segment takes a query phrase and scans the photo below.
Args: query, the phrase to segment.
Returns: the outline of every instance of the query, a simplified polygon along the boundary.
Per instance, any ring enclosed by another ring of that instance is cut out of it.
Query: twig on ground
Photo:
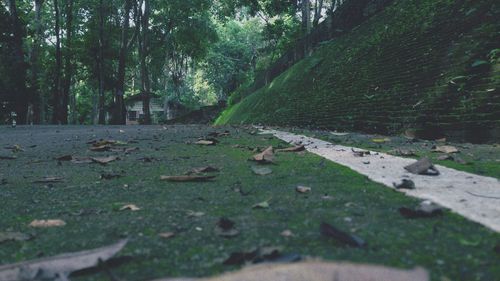
[[[500,200],[500,197],[488,196],[476,194],[475,194],[471,192],[467,191],[465,192],[473,196],[478,197],[492,199],[496,199]]]

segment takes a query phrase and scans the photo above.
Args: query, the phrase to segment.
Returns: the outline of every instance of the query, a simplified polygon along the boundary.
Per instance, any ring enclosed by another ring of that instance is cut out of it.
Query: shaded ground
[[[234,252],[248,251],[265,246],[281,247],[284,254],[297,254],[339,261],[367,262],[405,268],[422,266],[430,270],[434,280],[500,280],[500,253],[493,248],[500,243],[500,235],[448,212],[437,218],[409,220],[399,215],[397,209],[402,206],[412,207],[420,202],[372,182],[348,169],[310,154],[284,153],[278,155],[271,176],[258,176],[253,173],[248,158],[256,153],[251,150],[268,146],[283,147],[287,145],[273,138],[253,134],[253,129],[237,128],[213,128],[205,126],[145,127],[36,127],[0,128],[0,155],[16,155],[16,160],[0,160],[0,231],[17,231],[33,234],[35,238],[24,242],[5,241],[0,248],[0,264],[98,247],[129,236],[130,242],[120,255],[133,257],[129,262],[112,270],[125,280],[143,280],[165,276],[205,276],[237,268],[221,264]],[[363,249],[350,248],[320,235],[319,226],[324,221],[362,237],[369,245]],[[160,181],[160,175],[180,175],[194,168],[209,165],[221,169],[215,181],[195,183],[172,183]],[[87,142],[98,139],[112,139],[127,143],[123,148],[139,147],[135,152],[90,152]],[[59,162],[53,159],[68,154],[81,157],[119,156],[120,160],[106,165]],[[220,217],[226,217],[234,221],[241,234],[229,239],[218,236],[213,230]],[[31,228],[27,225],[34,219],[62,219],[68,224],[64,227],[45,229]],[[222,132],[228,129],[231,136],[218,138],[220,142],[215,146],[199,146],[192,143],[214,131]],[[64,177],[64,182],[44,184],[32,182],[46,176]],[[107,275],[100,273],[81,276],[76,280],[107,280]],[[313,188],[310,194],[298,194],[295,189],[299,184]],[[269,209],[252,209],[252,205],[269,199]],[[118,211],[125,204],[136,204],[141,211]],[[157,235],[164,232],[176,232],[175,238],[165,239]],[[120,174],[120,178],[105,180],[99,178],[104,174]],[[295,234],[291,237],[284,237],[279,234],[288,228]],[[19,145],[22,151],[12,152],[12,145]],[[189,216],[193,212],[204,212],[202,216]]]

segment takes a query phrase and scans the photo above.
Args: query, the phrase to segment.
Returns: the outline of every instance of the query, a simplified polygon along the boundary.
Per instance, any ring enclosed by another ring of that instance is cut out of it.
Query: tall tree
[[[73,48],[73,6],[73,0],[66,0],[65,7],[66,24],[65,29],[66,36],[65,41],[65,52],[64,75],[62,85],[62,97],[61,95],[60,121],[63,125],[68,123],[68,107],[71,85],[72,85],[73,71],[73,63],[72,63],[74,51]]]
[[[59,0],[53,0],[53,5],[55,16],[55,36],[56,40],[55,51],[55,58],[56,62],[55,65],[55,69],[53,91],[53,107],[52,124],[59,124],[63,123],[61,112],[62,110],[62,97],[61,93],[62,87],[62,62],[61,39],[60,12]]]
[[[24,124],[26,121],[26,116],[28,108],[28,104],[27,102],[28,98],[26,85],[27,71],[27,65],[25,62],[25,53],[23,47],[23,42],[26,32],[25,27],[20,18],[18,8],[16,4],[16,0],[7,0],[7,3],[10,15],[10,20],[12,28],[12,35],[13,33],[12,44],[13,65],[12,69],[15,73],[11,74],[15,81],[14,85],[15,89],[12,89],[16,94],[14,98],[14,108],[17,114],[18,123]]]
[[[33,120],[35,124],[42,124],[45,120],[45,99],[43,94],[40,88],[39,73],[40,75],[40,56],[41,46],[43,38],[42,19],[42,10],[45,0],[35,0],[35,31],[32,50],[31,51],[31,84],[32,88],[31,90],[33,97],[32,96],[33,106]]]
[[[132,6],[131,0],[125,0],[124,6],[123,19],[121,28],[122,28],[120,47],[118,66],[117,76],[115,90],[115,99],[113,119],[113,124],[119,125],[121,124],[125,124],[126,118],[126,111],[124,102],[126,70],[127,58],[129,50],[133,42],[135,35],[129,40],[130,18],[130,14]]]
[[[99,13],[99,21],[98,34],[99,32],[98,45],[99,45],[97,62],[98,74],[98,124],[104,125],[106,122],[105,97],[104,80],[104,41],[105,15],[105,11],[104,4],[103,0],[99,0],[98,15]]]
[[[141,33],[138,46],[139,46],[140,67],[141,83],[141,91],[143,106],[143,111],[144,115],[143,120],[143,124],[151,124],[150,102],[151,84],[149,76],[148,65],[147,61],[149,54],[149,28],[150,6],[150,0],[141,0],[140,11],[141,9],[140,18],[139,16],[140,22],[138,23],[141,27]]]

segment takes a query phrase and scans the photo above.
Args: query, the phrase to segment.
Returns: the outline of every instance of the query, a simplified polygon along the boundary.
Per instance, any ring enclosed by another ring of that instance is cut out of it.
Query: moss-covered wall
[[[439,137],[444,136],[476,142],[487,139],[500,140],[500,4],[495,0],[397,0],[383,11],[343,37],[324,43],[309,57],[296,64],[266,86],[225,111],[216,123],[260,123],[272,125],[305,126],[343,130],[357,130],[389,134],[401,132],[407,129],[419,129],[423,137]]]

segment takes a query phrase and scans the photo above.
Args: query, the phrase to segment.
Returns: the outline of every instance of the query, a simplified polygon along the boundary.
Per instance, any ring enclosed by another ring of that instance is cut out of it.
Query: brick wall
[[[500,4],[493,0],[402,0],[394,2],[384,10],[343,36],[322,45],[311,56],[301,61],[267,85],[227,111],[219,120],[223,123],[259,123],[295,126],[308,126],[335,129],[357,130],[387,134],[398,133],[407,129],[417,129],[422,137],[431,138],[445,136],[456,139],[477,142],[487,140],[499,142],[500,136],[500,25]]]

